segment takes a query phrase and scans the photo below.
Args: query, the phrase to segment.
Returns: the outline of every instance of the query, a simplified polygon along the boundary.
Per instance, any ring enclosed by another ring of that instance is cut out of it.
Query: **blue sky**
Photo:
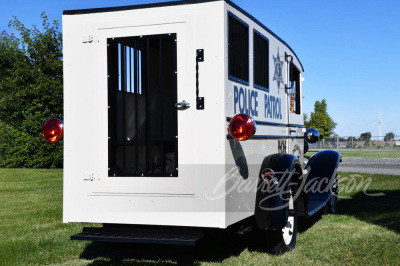
[[[258,0],[232,0],[237,4],[254,16],[288,43],[300,58],[305,69],[304,75],[306,80],[303,84],[304,98],[304,111],[309,114],[313,110],[314,102],[326,98],[328,105],[328,112],[338,124],[335,131],[342,136],[358,136],[363,132],[374,130],[373,135],[379,135],[378,122],[379,113],[382,109],[382,134],[393,130],[400,137],[400,19],[398,13],[400,9],[400,0],[360,0],[354,1],[342,0],[330,1],[324,0],[280,1]],[[153,0],[149,1],[141,0],[89,0],[85,1],[67,0],[60,1],[54,0],[16,0],[10,1],[0,0],[0,31],[8,30],[7,25],[12,16],[16,16],[26,25],[41,25],[40,14],[44,10],[51,20],[61,20],[62,10],[129,5],[163,1]]]

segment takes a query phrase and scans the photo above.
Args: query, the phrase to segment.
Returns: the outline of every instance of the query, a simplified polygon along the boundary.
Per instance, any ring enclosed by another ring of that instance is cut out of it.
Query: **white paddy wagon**
[[[281,39],[256,19],[229,0],[191,0],[142,5],[65,11],[63,16],[64,78],[64,122],[54,118],[45,123],[42,134],[51,142],[59,140],[64,132],[64,176],[63,219],[65,223],[82,222],[103,224],[103,227],[87,228],[70,239],[81,240],[192,245],[202,238],[205,232],[224,229],[242,233],[253,231],[267,244],[279,252],[293,248],[296,241],[298,217],[308,217],[324,209],[335,213],[337,201],[337,182],[336,173],[340,157],[337,151],[318,152],[305,163],[304,156],[309,142],[315,142],[319,135],[318,131],[304,128],[302,102],[303,67],[294,51]]]

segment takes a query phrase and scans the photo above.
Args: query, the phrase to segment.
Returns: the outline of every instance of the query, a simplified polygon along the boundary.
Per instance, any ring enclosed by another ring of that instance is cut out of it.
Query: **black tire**
[[[337,174],[333,183],[332,192],[328,201],[324,208],[324,214],[332,214],[336,213],[337,209],[338,199],[338,194],[339,190],[338,185],[338,181]]]
[[[296,203],[293,197],[296,193],[296,188],[291,186],[290,193],[289,214],[288,221],[286,227],[282,228],[282,230],[272,231],[267,231],[266,240],[268,249],[274,254],[279,255],[291,250],[295,247],[297,238],[297,234],[298,220]]]

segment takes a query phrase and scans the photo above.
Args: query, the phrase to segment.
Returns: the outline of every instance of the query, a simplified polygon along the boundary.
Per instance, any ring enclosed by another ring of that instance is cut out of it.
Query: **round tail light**
[[[63,121],[59,119],[55,118],[51,118],[44,123],[42,130],[42,134],[45,139],[49,142],[53,143],[58,141],[62,138],[63,132]]]
[[[255,121],[251,117],[244,114],[239,114],[235,116],[234,116],[230,122],[229,125],[229,131],[233,138],[234,138],[240,141],[243,141],[248,139],[254,135],[256,131],[256,125]]]

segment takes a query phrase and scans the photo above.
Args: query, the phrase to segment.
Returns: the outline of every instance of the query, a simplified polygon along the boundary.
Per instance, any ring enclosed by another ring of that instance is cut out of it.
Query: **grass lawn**
[[[295,250],[280,256],[275,256],[260,250],[251,244],[250,238],[238,238],[221,235],[206,240],[193,248],[181,248],[173,246],[110,244],[70,241],[70,235],[79,232],[83,226],[82,224],[62,224],[62,170],[0,169],[0,265],[53,264],[81,264],[102,265],[112,263],[119,264],[123,263],[130,264],[152,265],[157,263],[174,264],[181,262],[193,262],[197,264],[215,264],[221,262],[226,265],[237,264],[318,264],[362,264],[377,265],[400,264],[400,176],[391,176],[363,174],[364,182],[370,176],[373,181],[368,189],[369,193],[384,192],[385,196],[373,197],[364,195],[361,187],[354,191],[349,191],[354,183],[349,177],[354,174],[339,173],[341,184],[340,196],[351,196],[352,199],[339,199],[339,214],[319,217],[311,220],[313,226],[302,228]],[[360,176],[353,176],[360,181]]]
[[[400,150],[346,150],[340,149],[342,150],[338,150],[341,154],[343,158],[379,158],[377,159],[384,158],[400,158]],[[315,153],[316,153],[316,150],[310,150],[306,155],[310,156]]]

